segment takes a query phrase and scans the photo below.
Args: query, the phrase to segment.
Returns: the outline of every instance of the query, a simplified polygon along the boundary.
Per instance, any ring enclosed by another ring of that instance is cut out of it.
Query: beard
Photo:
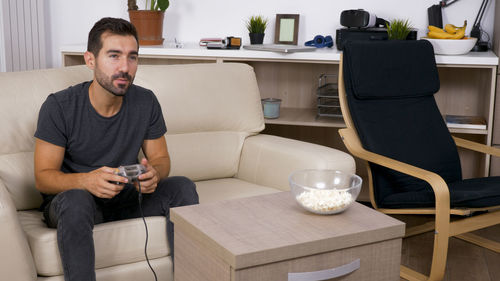
[[[116,96],[124,96],[135,78],[126,72],[120,72],[115,74],[110,77],[100,71],[99,67],[96,66],[95,70],[95,74],[96,80],[98,84],[109,92]],[[128,80],[129,84],[119,84],[117,88],[113,83],[115,79],[124,78]]]

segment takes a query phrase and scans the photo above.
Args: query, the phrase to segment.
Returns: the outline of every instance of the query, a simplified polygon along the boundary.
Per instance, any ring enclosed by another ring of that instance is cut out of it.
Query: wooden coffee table
[[[401,243],[404,232],[404,223],[357,203],[340,214],[325,216],[310,213],[299,207],[288,191],[273,194],[205,204],[173,208],[170,217],[175,226],[175,281],[193,280],[236,281],[257,280],[262,281],[297,280],[322,280],[336,276],[344,276],[334,280],[399,280],[399,270],[401,255]]]

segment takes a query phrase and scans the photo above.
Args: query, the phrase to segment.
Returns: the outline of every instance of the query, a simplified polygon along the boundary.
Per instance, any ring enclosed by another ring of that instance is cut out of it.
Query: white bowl
[[[289,183],[291,188],[291,192],[294,198],[300,206],[311,212],[318,214],[332,214],[339,213],[347,209],[356,199],[361,189],[362,179],[356,175],[333,170],[302,170],[292,173],[289,178]]]
[[[435,54],[448,55],[460,55],[468,53],[474,46],[476,44],[477,38],[472,37],[468,37],[463,39],[437,39],[422,37],[422,39],[428,40],[433,46]]]

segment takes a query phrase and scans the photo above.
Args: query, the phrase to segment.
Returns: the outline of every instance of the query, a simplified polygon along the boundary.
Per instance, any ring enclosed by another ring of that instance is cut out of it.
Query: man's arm
[[[54,194],[71,189],[83,189],[87,190],[98,197],[105,198],[112,198],[123,189],[123,184],[118,185],[110,182],[119,182],[126,183],[127,179],[114,174],[114,169],[107,167],[103,167],[88,173],[64,173],[60,171],[64,156],[65,148],[39,139],[35,137],[34,170],[35,174],[36,188],[41,192],[48,194]]]
[[[170,157],[169,155],[165,137],[163,136],[156,139],[148,140],[144,140],[142,148],[146,158],[141,160],[141,164],[147,167],[147,172],[138,177],[141,182],[141,192],[146,193],[150,193],[154,192],[158,183],[161,179],[165,178],[169,175],[170,169]]]

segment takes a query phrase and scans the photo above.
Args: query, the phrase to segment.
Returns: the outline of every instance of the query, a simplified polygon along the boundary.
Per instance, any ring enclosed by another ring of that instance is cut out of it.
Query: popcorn
[[[311,189],[311,190],[300,193],[296,198],[299,203],[306,208],[314,212],[323,213],[328,213],[343,209],[351,204],[354,200],[351,194],[347,190],[329,189]]]

